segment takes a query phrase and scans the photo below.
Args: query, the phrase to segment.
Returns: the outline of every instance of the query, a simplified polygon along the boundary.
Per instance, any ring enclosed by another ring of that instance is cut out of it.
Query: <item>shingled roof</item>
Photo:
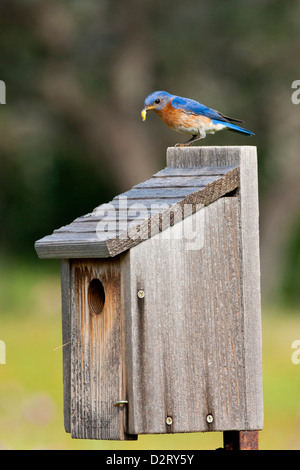
[[[184,206],[189,205],[193,213],[201,207],[209,204],[228,193],[236,189],[239,185],[239,165],[231,166],[209,166],[181,168],[168,166],[164,169],[153,175],[151,179],[136,185],[132,189],[117,196],[110,202],[97,207],[89,214],[79,217],[69,224],[54,231],[52,235],[47,236],[36,242],[35,247],[40,258],[99,258],[115,256],[142,242],[146,239],[160,232],[185,217],[188,212],[184,211]],[[168,219],[168,224],[161,222]],[[170,217],[165,217],[166,213]]]

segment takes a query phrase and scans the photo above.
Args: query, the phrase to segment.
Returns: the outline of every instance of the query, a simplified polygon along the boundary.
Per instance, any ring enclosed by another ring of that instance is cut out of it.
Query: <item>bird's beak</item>
[[[142,120],[145,121],[146,119],[146,115],[147,111],[152,109],[155,108],[155,105],[151,105],[153,106],[146,106],[141,112]]]

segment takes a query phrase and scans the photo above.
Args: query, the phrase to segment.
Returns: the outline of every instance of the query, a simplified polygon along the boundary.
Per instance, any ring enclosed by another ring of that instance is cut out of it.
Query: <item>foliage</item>
[[[261,216],[262,270],[264,295],[273,296],[274,288],[286,299],[298,302],[284,285],[285,275],[300,280],[297,266],[289,262],[291,250],[299,251],[299,231],[296,239],[289,236],[299,218],[299,163],[299,109],[291,101],[291,83],[298,78],[299,24],[299,4],[296,0],[250,1],[229,0],[225,2],[167,0],[163,2],[106,0],[47,2],[40,0],[3,0],[0,5],[0,78],[5,81],[7,89],[7,105],[1,106],[0,121],[0,214],[2,247],[13,252],[33,252],[33,242],[109,199],[116,194],[145,179],[164,166],[165,147],[175,144],[179,137],[154,118],[142,124],[140,114],[145,96],[155,89],[164,89],[176,94],[193,98],[223,112],[243,119],[257,137],[249,139],[230,133],[208,137],[204,145],[258,145]]]

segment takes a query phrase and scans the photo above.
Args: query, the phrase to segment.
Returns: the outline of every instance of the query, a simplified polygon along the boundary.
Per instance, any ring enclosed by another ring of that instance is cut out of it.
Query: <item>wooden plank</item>
[[[130,200],[129,198],[126,202],[128,210],[134,210],[135,206],[137,208],[139,207],[144,210],[151,210],[152,213],[152,208],[156,209],[163,207],[167,208],[171,205],[181,201],[184,198],[177,196],[179,197],[172,197],[158,198],[154,197],[146,198],[139,198]],[[123,195],[118,196],[112,201],[118,210],[118,205],[121,197],[122,200]]]
[[[70,261],[63,259],[61,262],[61,287],[62,309],[62,334],[63,356],[63,392],[64,396],[63,400],[64,408],[64,425],[66,432],[71,433],[71,289],[70,266]]]
[[[162,211],[161,218],[167,219],[166,215],[173,211],[174,214],[184,214],[187,207],[193,212],[199,209],[199,206],[207,205],[218,199],[220,197],[232,191],[238,187],[239,183],[239,167],[229,171],[226,175],[211,183],[207,184],[204,188],[196,190],[177,203],[168,208],[164,211]],[[107,246],[111,256],[114,256],[137,245],[151,236],[161,230],[159,225],[157,222],[158,218],[156,214],[138,226],[141,237],[131,236],[131,233],[136,234],[136,231],[133,227],[128,233],[124,233],[121,237],[113,238],[107,240]],[[182,216],[178,216],[175,220],[182,220]],[[171,218],[170,224],[173,225],[174,223]]]
[[[196,177],[182,176],[174,177],[176,176],[160,177],[152,178],[144,182],[134,186],[134,188],[185,188],[183,187],[198,188],[203,187],[208,184],[217,179],[222,175],[215,175],[213,176],[200,176]]]
[[[203,221],[204,243],[201,249],[185,249],[186,240],[178,239],[158,243],[155,237],[131,249],[122,259],[122,279],[131,279],[131,285],[123,289],[125,297],[123,308],[131,318],[126,321],[126,333],[129,355],[129,431],[136,434],[174,432],[221,431],[231,429],[256,429],[261,426],[259,410],[251,404],[257,397],[257,391],[249,383],[254,377],[246,372],[251,367],[253,372],[260,361],[260,349],[253,349],[251,356],[252,365],[246,364],[245,345],[253,335],[260,331],[249,331],[249,324],[245,330],[243,289],[240,264],[241,248],[239,233],[239,201],[237,197],[223,197],[193,215]],[[137,293],[139,289],[144,289],[145,297],[139,300]],[[177,230],[182,221],[169,230]],[[171,418],[171,424],[167,424],[167,417]]]
[[[78,234],[83,233],[89,234],[89,233],[94,235],[98,233],[109,234],[109,236],[113,236],[117,232],[122,232],[128,228],[129,221],[124,220],[120,221],[113,217],[109,218],[104,216],[103,218],[96,221],[83,223],[79,222],[75,222],[67,226],[62,227],[54,231],[53,233],[58,234],[67,233],[72,234],[70,233]],[[131,219],[132,222],[136,219]]]
[[[148,201],[146,199],[145,203],[137,201],[130,201],[126,196],[120,195],[115,197],[110,203],[101,205],[95,208],[94,210],[87,219],[87,221],[91,219],[92,220],[100,215],[101,217],[105,214],[109,214],[116,211],[117,213],[121,214],[129,212],[134,214],[137,211],[142,211],[146,212],[147,208],[145,204],[148,204]],[[175,202],[181,198],[175,197],[177,198],[170,198],[171,203]],[[81,216],[80,220],[84,222],[85,216],[83,219]],[[158,201],[162,201],[159,198]]]
[[[167,167],[155,174],[153,178],[165,177],[188,176],[197,176],[212,175],[221,176],[227,173],[230,169],[234,169],[235,166],[206,166],[201,167],[201,166],[196,167],[194,166],[188,167],[182,167],[178,168],[174,167]],[[194,164],[192,161],[192,166]],[[170,150],[167,151],[170,153]]]
[[[207,146],[196,146],[194,147],[171,147],[167,149],[167,166],[179,168],[198,167],[217,166],[215,167],[234,166],[239,165],[241,161],[241,153],[248,148],[254,148],[256,147],[240,146],[213,146],[215,147]]]
[[[251,410],[248,422],[248,427],[254,430],[254,425],[252,421],[253,416],[260,416],[259,430],[263,428],[263,397],[261,352],[262,346],[261,319],[260,271],[259,234],[258,180],[257,173],[257,160],[256,147],[248,147],[241,147],[240,164],[240,219],[241,241],[242,286],[243,290],[244,326],[247,335],[245,338],[245,368],[247,388],[246,399],[247,397],[247,409]],[[256,351],[260,359],[253,362],[253,351]]]
[[[99,242],[92,241],[92,242],[87,241],[85,237],[75,243],[70,243],[69,236],[59,241],[59,242],[53,240],[51,235],[49,239],[42,239],[38,242],[36,242],[35,247],[37,253],[40,258],[57,258],[55,259],[64,258],[85,258],[89,257],[94,258],[105,258],[111,256],[105,241]]]
[[[38,247],[43,244],[49,242],[49,243],[54,242],[58,242],[56,243],[62,242],[62,243],[68,240],[70,241],[70,244],[78,242],[79,243],[82,241],[86,241],[87,245],[89,243],[97,242],[100,240],[97,236],[96,232],[88,233],[74,233],[70,232],[66,233],[62,232],[54,232],[53,234],[43,238],[43,239],[37,242],[36,243],[37,248]]]
[[[104,218],[109,221],[117,220],[118,221],[133,221],[137,218],[145,218],[149,216],[149,210],[146,209],[142,211],[137,209],[133,204],[128,206],[128,210],[120,211],[117,208],[106,213],[99,211],[99,215],[92,217],[88,219],[84,219],[78,218],[74,220],[74,223],[81,223],[83,228],[83,224],[96,223],[96,224]],[[153,212],[159,212],[159,208]]]
[[[122,320],[120,306],[120,268],[119,257],[100,261],[90,260],[72,260],[72,295],[71,299],[72,309],[72,385],[71,434],[73,438],[92,439],[113,439],[122,440],[136,437],[128,436],[126,418],[127,413],[126,406],[114,406],[118,401],[127,399],[126,384],[124,380],[125,356],[122,337]],[[102,283],[104,291],[91,288],[91,284],[96,279]]]
[[[122,194],[121,197],[126,197],[129,199],[136,199],[140,200],[145,199],[159,199],[182,198],[195,191],[195,188],[146,188],[142,187],[140,188],[132,189]]]
[[[256,146],[240,146],[238,147],[202,147],[178,148],[172,147],[167,150],[167,165],[178,168],[193,166],[220,165],[239,165],[240,171],[240,184],[239,193],[241,237],[240,241],[241,251],[241,262],[242,270],[241,274],[243,293],[244,326],[247,333],[245,341],[245,371],[247,379],[247,409],[251,411],[247,425],[251,430],[257,425],[259,430],[263,428],[263,400],[261,346],[262,341],[261,328],[260,268],[259,243],[259,221],[258,194],[257,159]],[[253,361],[253,350],[257,355],[257,360]],[[255,417],[255,424],[251,422],[251,417]]]

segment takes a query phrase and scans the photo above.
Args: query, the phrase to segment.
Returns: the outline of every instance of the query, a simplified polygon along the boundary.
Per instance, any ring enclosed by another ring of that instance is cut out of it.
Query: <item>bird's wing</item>
[[[233,121],[236,122],[243,122],[243,121],[225,116],[221,113],[206,106],[194,100],[186,98],[182,98],[177,96],[171,102],[172,106],[177,109],[180,109],[189,114],[201,115],[209,118],[225,122]]]

